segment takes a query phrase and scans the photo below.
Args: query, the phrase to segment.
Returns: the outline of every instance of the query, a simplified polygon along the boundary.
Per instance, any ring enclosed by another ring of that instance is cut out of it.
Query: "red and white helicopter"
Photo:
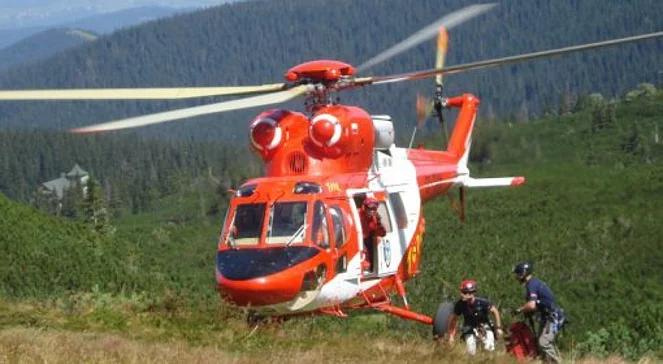
[[[472,178],[468,166],[468,157],[480,99],[470,94],[446,98],[442,94],[442,76],[471,70],[663,36],[662,32],[445,67],[446,30],[483,13],[495,5],[487,4],[470,6],[450,14],[358,67],[335,60],[317,60],[297,65],[286,72],[284,83],[239,87],[57,90],[0,90],[0,100],[175,99],[227,95],[260,94],[240,99],[158,113],[75,129],[79,134],[137,127],[234,110],[277,104],[299,97],[306,98],[306,112],[272,108],[259,114],[249,125],[250,145],[265,163],[265,176],[246,181],[233,195],[221,233],[216,260],[216,278],[222,298],[265,315],[281,316],[304,313],[318,313],[345,316],[348,310],[359,308],[374,309],[427,324],[433,324],[433,317],[410,310],[404,283],[419,273],[425,228],[422,205],[438,196],[447,194],[452,187],[460,187],[462,204],[464,189],[522,185],[524,177]],[[387,115],[372,115],[362,108],[338,103],[335,94],[346,89],[435,77],[437,88],[433,102],[419,99],[418,112],[420,121],[435,109],[441,121],[442,108],[460,109],[445,151],[404,148],[395,146],[392,119]],[[392,57],[439,34],[437,63],[434,69],[384,76],[358,77],[356,73]],[[372,270],[363,270],[362,253],[365,249],[361,220],[361,200],[375,198],[385,233],[372,248]],[[389,298],[398,293],[404,304],[394,304]]]

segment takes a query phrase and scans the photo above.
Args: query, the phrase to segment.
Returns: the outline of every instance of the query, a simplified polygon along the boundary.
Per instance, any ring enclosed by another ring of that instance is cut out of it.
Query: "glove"
[[[515,316],[521,313],[522,312],[520,308],[515,308],[511,310],[511,314],[514,316]]]

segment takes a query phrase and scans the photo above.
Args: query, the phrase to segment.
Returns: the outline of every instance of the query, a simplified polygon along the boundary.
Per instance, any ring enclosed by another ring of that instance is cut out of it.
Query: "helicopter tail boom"
[[[447,151],[437,151],[414,149],[409,149],[409,158],[413,163],[417,171],[417,176],[421,197],[424,202],[441,195],[447,194],[451,187],[456,186],[461,188],[514,187],[519,186],[525,183],[525,178],[520,176],[516,177],[481,178],[471,178],[468,166],[469,157],[472,140],[472,134],[480,100],[471,94],[464,95],[450,98],[445,100],[445,107],[454,107],[460,109],[458,116],[447,147]]]

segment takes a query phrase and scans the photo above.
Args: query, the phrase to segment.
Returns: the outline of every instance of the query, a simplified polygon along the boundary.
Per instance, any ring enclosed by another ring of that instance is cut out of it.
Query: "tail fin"
[[[474,95],[468,94],[464,94],[463,96],[451,98],[447,100],[446,107],[454,107],[461,108],[446,151],[457,157],[457,176],[454,183],[463,187],[475,188],[509,186],[518,186],[525,183],[525,178],[521,176],[517,177],[483,178],[474,178],[470,177],[470,172],[467,165],[472,141],[472,134],[478,110],[479,100]]]
[[[479,101],[474,95],[468,94],[461,96],[448,99],[445,106],[448,107],[454,107],[461,108],[446,150],[457,157],[459,161],[464,159],[466,165],[471,145],[472,133],[478,109]]]

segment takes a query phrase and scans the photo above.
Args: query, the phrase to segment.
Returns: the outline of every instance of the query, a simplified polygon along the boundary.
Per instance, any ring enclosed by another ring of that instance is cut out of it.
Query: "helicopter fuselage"
[[[344,308],[368,306],[388,300],[390,294],[396,292],[404,294],[403,283],[419,273],[425,222],[422,212],[422,203],[447,192],[467,172],[465,167],[478,100],[470,94],[452,100],[461,110],[447,151],[400,148],[393,144],[393,126],[389,117],[382,115],[371,116],[360,108],[343,105],[320,106],[310,118],[301,113],[277,109],[261,113],[250,125],[251,146],[265,161],[265,176],[247,181],[233,194],[219,242],[216,270],[218,288],[223,297],[234,304],[265,313],[278,315],[314,311],[340,312]],[[361,203],[368,196],[380,201],[378,212],[387,233],[372,246],[371,270],[362,269],[364,242],[361,220]]]

